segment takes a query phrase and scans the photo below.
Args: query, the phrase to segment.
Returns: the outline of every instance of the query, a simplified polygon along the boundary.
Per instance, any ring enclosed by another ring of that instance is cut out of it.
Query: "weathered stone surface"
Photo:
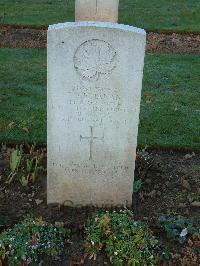
[[[81,22],[59,24],[50,26],[48,32],[48,203],[59,203],[70,202],[74,206],[86,205],[101,206],[116,206],[131,205],[133,185],[139,116],[143,71],[143,67],[146,36],[145,31],[133,27],[109,23]]]
[[[119,0],[76,0],[75,3],[75,20],[78,21],[92,21],[111,22],[117,22],[118,20],[118,12]]]

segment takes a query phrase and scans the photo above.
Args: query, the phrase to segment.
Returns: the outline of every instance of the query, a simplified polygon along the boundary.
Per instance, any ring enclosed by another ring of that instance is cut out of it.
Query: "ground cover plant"
[[[183,243],[187,241],[189,241],[192,243],[194,242],[194,245],[198,246],[197,242],[199,241],[200,237],[200,227],[199,229],[195,228],[193,221],[191,219],[187,219],[179,215],[179,216],[170,217],[170,216],[161,215],[159,218],[160,225],[163,230],[166,234],[167,237],[178,241],[181,243]]]
[[[159,248],[158,241],[152,234],[149,228],[143,223],[138,222],[133,220],[133,213],[126,210],[119,213],[115,212],[110,212],[97,214],[94,218],[88,221],[86,228],[86,251],[90,256],[90,258],[96,259],[96,256],[104,249],[113,265],[132,265],[136,266],[143,265],[155,265],[158,258],[158,250]]]
[[[173,241],[177,246],[177,250],[181,248],[181,252],[179,252],[183,254],[178,254],[178,252],[173,254],[171,252],[170,256],[174,259],[174,264],[176,260],[177,265],[178,264],[183,265],[198,265],[199,263],[200,257],[198,258],[200,254],[200,226],[199,224],[195,226],[194,222],[190,218],[186,218],[180,215],[161,215],[159,218],[159,229],[164,232],[165,235],[169,241]]]
[[[198,88],[198,82],[199,74],[198,67],[200,62],[200,58],[195,55],[150,54],[146,56],[141,107],[139,135],[138,141],[140,146],[159,147],[188,148],[197,149],[200,147],[199,138],[199,124],[198,120],[199,112],[199,105],[198,100],[200,96]],[[2,114],[0,118],[0,140],[3,142],[29,142],[46,143],[46,51],[35,49],[0,49],[0,62],[2,62],[0,72],[0,113]]]
[[[137,266],[142,265],[190,265],[197,266],[199,261],[198,254],[200,255],[200,228],[189,222],[189,220],[180,216],[165,216],[160,217],[156,229],[152,225],[151,228],[145,223],[135,219],[135,214],[129,210],[125,209],[116,211],[90,211],[88,219],[84,226],[79,224],[79,232],[83,231],[80,236],[75,229],[71,230],[62,222],[47,223],[41,218],[35,218],[27,217],[20,222],[0,233],[0,263],[13,266],[18,265],[38,265],[51,262],[54,265],[92,265],[103,265],[105,261],[107,265],[112,265],[116,266],[125,265]],[[66,258],[75,247],[76,251],[76,260],[66,264]],[[79,257],[80,261],[77,260],[77,244],[74,240],[79,241],[80,252]],[[158,230],[164,230],[167,236],[166,240],[161,233],[158,237]],[[166,241],[173,241],[176,246],[174,251],[171,243]],[[185,229],[174,232],[175,229]],[[178,236],[177,240],[174,235]],[[184,237],[184,241],[180,241]],[[103,257],[104,253],[106,257]]]
[[[27,218],[20,223],[16,224],[13,228],[6,230],[0,234],[0,263],[7,261],[11,266],[22,265],[28,265],[35,262],[38,262],[39,257],[44,255],[55,256],[61,253],[61,252],[64,247],[65,242],[69,236],[70,232],[66,229],[60,224],[56,226],[49,223],[44,222],[41,218],[35,219]]]
[[[198,1],[193,0],[189,1],[185,0],[177,0],[173,1],[159,0],[148,1],[144,0],[136,1],[138,0],[121,0],[119,10],[119,22],[122,23],[144,28],[150,31],[199,32],[200,30],[200,5]],[[37,27],[47,26],[54,23],[69,21],[74,21],[74,0],[59,0],[55,1],[49,0],[34,0],[36,1],[24,0],[19,1],[11,0],[1,0],[0,5],[0,24],[10,24]]]
[[[136,171],[135,176],[137,185],[134,190],[134,205],[130,211],[120,212],[118,210],[110,212],[93,208],[72,208],[58,204],[46,205],[46,172],[39,172],[34,183],[31,181],[24,186],[20,179],[19,170],[28,168],[26,158],[34,158],[36,152],[41,154],[44,159],[41,163],[46,170],[46,149],[33,147],[28,145],[10,147],[4,143],[0,147],[0,234],[5,230],[14,243],[18,238],[10,236],[15,234],[14,225],[24,224],[24,216],[41,217],[52,224],[63,225],[71,231],[70,240],[60,254],[52,257],[45,253],[41,254],[38,250],[35,254],[44,265],[85,265],[104,265],[104,261],[109,265],[120,265],[121,261],[132,261],[143,260],[142,264],[146,264],[146,260],[160,266],[168,261],[172,265],[191,265],[198,266],[200,252],[199,217],[198,206],[193,204],[200,192],[199,173],[199,154],[193,154],[165,152],[142,150],[137,153]],[[11,170],[10,165],[11,153],[23,149],[22,157],[18,173],[9,184],[7,180]],[[27,234],[21,234],[20,241],[24,243]],[[137,248],[140,244],[144,248]],[[6,250],[8,251],[8,244]]]

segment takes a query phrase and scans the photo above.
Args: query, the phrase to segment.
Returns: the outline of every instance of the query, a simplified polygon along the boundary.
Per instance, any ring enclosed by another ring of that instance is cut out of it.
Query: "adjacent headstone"
[[[144,58],[146,35],[144,30],[128,26],[110,23],[96,22],[79,22],[59,24],[50,26],[48,30],[48,192],[48,203],[63,203],[75,206],[81,206],[90,205],[102,207],[121,206],[128,206],[132,204],[132,197],[138,129]]]
[[[78,21],[92,21],[111,22],[117,22],[118,20],[118,12],[119,0],[76,0],[75,3],[75,20]]]

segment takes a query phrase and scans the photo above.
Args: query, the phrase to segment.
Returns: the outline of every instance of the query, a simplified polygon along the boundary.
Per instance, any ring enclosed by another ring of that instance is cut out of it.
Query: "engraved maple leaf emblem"
[[[114,48],[108,43],[104,41],[100,40],[97,40],[93,39],[95,40],[90,40],[85,42],[79,46],[75,54],[74,59],[74,66],[78,73],[82,78],[93,80],[98,80],[100,74],[110,74],[115,67],[116,65],[116,52]]]

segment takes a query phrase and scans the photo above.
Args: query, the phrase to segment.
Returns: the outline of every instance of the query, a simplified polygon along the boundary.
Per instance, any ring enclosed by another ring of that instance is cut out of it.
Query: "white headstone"
[[[118,20],[118,12],[119,0],[75,0],[75,20],[78,21],[92,21],[111,22],[117,22]]]
[[[48,30],[48,203],[62,203],[66,202],[74,206],[83,206],[87,205],[100,206],[131,206],[132,198],[136,151],[139,117],[146,35],[144,30],[128,26],[111,23],[97,22],[79,22],[59,24],[50,26]]]

